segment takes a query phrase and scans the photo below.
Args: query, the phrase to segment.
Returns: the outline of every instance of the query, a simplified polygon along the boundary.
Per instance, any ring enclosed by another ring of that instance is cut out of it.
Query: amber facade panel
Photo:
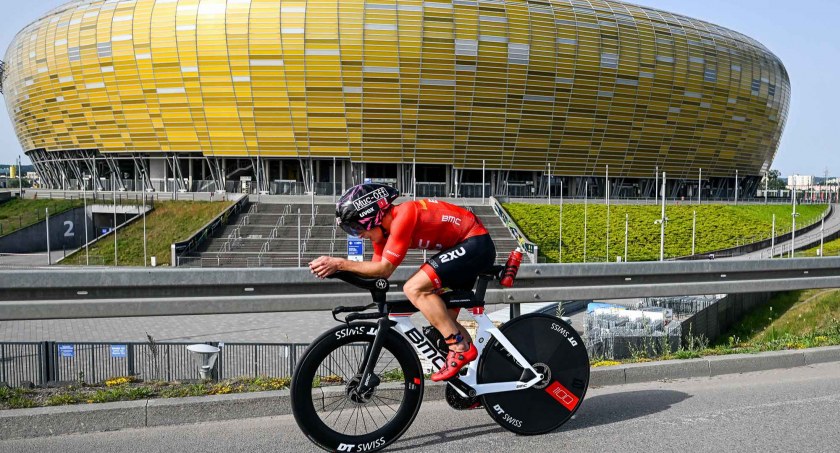
[[[555,175],[601,175],[607,164],[616,176],[649,177],[657,167],[675,177],[690,177],[702,166],[704,175],[759,174],[768,169],[778,146],[790,100],[790,82],[781,61],[754,39],[707,22],[615,1],[579,0],[526,1],[312,0],[96,0],[72,2],[47,14],[19,32],[6,53],[5,100],[24,150],[56,151],[97,150],[102,153],[200,152],[208,156],[246,156],[349,159],[355,162],[437,163],[467,168],[542,170],[550,163]]]

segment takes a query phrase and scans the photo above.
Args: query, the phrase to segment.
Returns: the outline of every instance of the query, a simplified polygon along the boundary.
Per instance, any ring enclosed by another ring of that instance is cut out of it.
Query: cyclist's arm
[[[357,262],[335,257],[321,256],[309,263],[310,270],[320,278],[324,278],[338,271],[347,271],[363,277],[377,277],[388,278],[393,272],[396,266],[386,260],[366,262]]]
[[[396,268],[393,264],[386,260],[382,260],[377,262],[372,261],[368,262],[364,261],[351,261],[343,259],[340,259],[338,270],[347,271],[351,272],[362,277],[374,277],[389,278]]]

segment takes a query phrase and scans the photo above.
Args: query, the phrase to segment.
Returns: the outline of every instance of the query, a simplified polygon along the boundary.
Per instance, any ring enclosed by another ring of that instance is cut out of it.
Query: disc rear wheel
[[[482,401],[489,415],[501,426],[515,433],[527,435],[542,434],[556,429],[571,418],[579,407],[585,395],[589,380],[589,358],[582,339],[573,328],[558,318],[543,314],[529,314],[514,319],[502,326],[500,330],[524,357],[544,377],[535,385],[527,389],[482,395]],[[477,378],[479,383],[518,381],[523,377],[523,369],[495,338],[489,342],[482,355]]]

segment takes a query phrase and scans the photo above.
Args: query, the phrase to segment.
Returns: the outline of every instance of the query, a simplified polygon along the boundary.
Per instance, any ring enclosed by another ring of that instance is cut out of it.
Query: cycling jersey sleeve
[[[399,215],[395,216],[391,224],[389,237],[385,245],[382,257],[390,262],[396,267],[403,261],[410,246],[410,243],[418,217],[416,208],[412,206],[410,209],[400,210]]]
[[[385,246],[374,242],[372,242],[373,248],[373,256],[371,261],[374,262],[381,262],[384,247]]]

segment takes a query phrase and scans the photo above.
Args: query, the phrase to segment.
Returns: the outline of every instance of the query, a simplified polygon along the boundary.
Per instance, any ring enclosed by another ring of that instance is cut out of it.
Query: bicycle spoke
[[[335,408],[324,418],[325,422],[335,411],[337,409],[340,407],[339,413],[336,418],[336,420],[338,420],[346,405],[349,400],[349,398],[344,398],[340,400],[338,400],[344,403],[340,406]]]
[[[375,427],[375,429],[379,429],[379,425],[377,424],[375,419],[371,413],[369,407],[368,409],[367,405],[363,407],[363,409],[368,412],[367,413]]]
[[[378,396],[374,396],[376,399],[382,401],[382,402],[383,404],[394,412],[396,413],[398,411],[392,407],[387,403],[383,401],[382,400],[382,398]]]
[[[364,406],[359,406],[359,413],[362,419],[362,421],[363,427],[365,431],[363,432],[368,432],[364,416]]]
[[[375,406],[379,411],[382,415],[383,419],[385,419],[387,421],[388,418],[382,410],[380,405],[375,405]]]

